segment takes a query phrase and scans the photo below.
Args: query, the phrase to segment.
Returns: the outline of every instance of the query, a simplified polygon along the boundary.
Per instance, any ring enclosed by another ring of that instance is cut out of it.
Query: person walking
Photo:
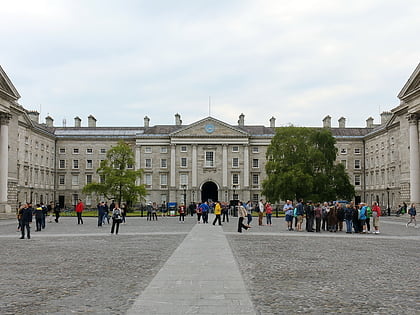
[[[379,219],[381,215],[381,210],[377,203],[378,202],[374,202],[372,208],[373,227],[374,229],[373,233],[376,234],[380,234],[379,229]]]
[[[128,204],[124,203],[121,205],[122,219],[122,223],[124,224],[126,223],[127,209],[128,211],[127,206],[127,205]]]
[[[147,217],[147,221],[151,221],[152,219],[152,210],[153,212],[152,202],[149,202],[147,206],[146,205]]]
[[[413,222],[414,222],[415,229],[416,227],[417,229],[416,216],[416,210],[415,203],[412,203],[410,209],[409,207],[408,213],[410,216],[410,220],[406,225],[407,229],[409,227],[407,226]]]
[[[77,224],[83,224],[82,214],[84,210],[84,205],[81,199],[79,199],[77,204],[76,207],[76,211],[78,222]]]
[[[198,205],[196,210],[197,216],[197,223],[200,223],[201,218],[202,214],[202,210],[201,205],[202,204]]]
[[[20,239],[24,239],[25,237],[25,230],[26,228],[27,239],[29,239],[31,238],[30,233],[30,223],[32,222],[33,210],[33,209],[30,203],[28,203],[22,208],[21,213],[21,235]]]
[[[208,205],[208,203],[206,200],[205,202],[201,204],[201,208],[203,221],[203,224],[208,224],[208,216],[210,209]]]
[[[267,225],[272,226],[272,212],[273,210],[271,205],[268,201],[265,206],[266,218]]]
[[[216,201],[216,203],[214,209],[215,218],[213,222],[213,226],[218,220],[218,225],[222,226],[221,221],[221,217],[222,207],[219,201]]]
[[[58,203],[56,203],[54,209],[55,218],[55,222],[58,223],[59,221],[61,209],[60,211],[60,204]]]
[[[243,228],[246,230],[250,228],[252,228],[248,225],[243,224],[243,222],[247,214],[247,213],[246,209],[245,209],[240,201],[238,201],[238,218],[239,216],[238,223],[238,232],[241,233]]]
[[[246,203],[245,207],[247,212],[247,224],[249,227],[251,223],[253,218],[252,215],[253,205],[251,201],[250,200]]]
[[[112,212],[112,221],[111,234],[113,234],[115,229],[115,234],[117,235],[119,231],[119,226],[122,221],[122,217],[121,210],[119,207],[118,203],[115,203],[114,208]]]

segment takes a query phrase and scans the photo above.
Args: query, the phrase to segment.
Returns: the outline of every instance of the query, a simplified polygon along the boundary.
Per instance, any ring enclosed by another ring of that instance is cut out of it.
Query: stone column
[[[415,114],[411,114],[408,116],[409,124],[409,133],[410,155],[410,190],[411,202],[417,203],[417,207],[420,203],[420,163],[419,140],[419,134],[418,125],[419,115]]]
[[[138,144],[135,148],[135,169],[137,170],[141,169],[141,146],[139,145]],[[136,185],[139,185],[140,183],[140,179],[137,179],[136,181]]]
[[[227,183],[228,171],[227,173],[228,165],[227,148],[227,144],[223,144],[222,153],[222,185],[223,187],[227,187]]]
[[[0,212],[4,212],[9,213],[11,212],[11,208],[8,202],[8,158],[9,160],[8,148],[9,120],[11,119],[11,115],[8,113],[0,113]]]
[[[243,177],[244,183],[244,187],[248,188],[249,186],[249,149],[248,145],[244,145],[244,172]]]
[[[170,177],[170,185],[171,187],[175,187],[176,181],[176,146],[177,145],[173,144],[171,146],[171,158]]]
[[[193,144],[195,145],[192,145],[192,159],[191,163],[192,177],[192,189],[196,188],[197,186],[197,145]]]

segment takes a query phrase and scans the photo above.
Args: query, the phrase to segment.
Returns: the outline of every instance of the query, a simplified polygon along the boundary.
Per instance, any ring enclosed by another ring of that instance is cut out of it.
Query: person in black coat
[[[30,223],[32,222],[33,210],[32,205],[29,203],[27,203],[23,208],[21,212],[21,235],[20,239],[24,239],[25,233],[25,228],[27,233],[27,238],[30,239]]]

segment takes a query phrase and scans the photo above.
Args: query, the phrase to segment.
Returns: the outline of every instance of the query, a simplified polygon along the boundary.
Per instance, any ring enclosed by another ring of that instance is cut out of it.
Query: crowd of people
[[[379,227],[381,212],[379,205],[375,202],[371,205],[360,203],[356,206],[352,203],[335,203],[329,202],[319,203],[305,202],[301,199],[294,205],[291,200],[287,200],[283,207],[287,231],[299,231],[316,232],[327,231],[331,232],[344,231],[348,233],[367,233],[380,234]],[[222,201],[197,203],[193,202],[187,207],[182,203],[177,210],[180,224],[184,222],[186,215],[197,215],[197,223],[208,224],[209,213],[213,212],[215,216],[212,225],[221,225],[225,222],[229,222],[229,213],[238,216],[238,232],[242,233],[243,229],[248,230],[253,220],[253,211],[258,213],[258,225],[272,225],[273,206],[268,202],[264,202],[262,199],[255,203],[249,200],[245,205],[240,200],[234,205]],[[55,222],[59,223],[60,213],[60,206],[52,202],[47,206],[41,203],[33,207],[30,202],[20,206],[17,212],[18,224],[18,229],[21,233],[21,239],[25,239],[25,232],[28,239],[30,238],[30,224],[35,217],[36,232],[45,229],[47,215],[50,223],[55,214]],[[124,203],[120,205],[112,201],[110,205],[103,201],[97,204],[98,218],[98,228],[112,221],[111,234],[118,234],[120,224],[126,223],[127,205]],[[146,207],[148,221],[158,221],[157,213],[159,209],[156,203],[149,202]],[[404,204],[411,220],[405,224],[408,228],[411,223],[417,228],[415,204],[413,203],[409,208]],[[83,202],[79,199],[75,207],[77,218],[77,224],[83,224],[83,212],[85,208]],[[403,206],[397,216],[404,214]],[[262,223],[266,216],[266,224]]]

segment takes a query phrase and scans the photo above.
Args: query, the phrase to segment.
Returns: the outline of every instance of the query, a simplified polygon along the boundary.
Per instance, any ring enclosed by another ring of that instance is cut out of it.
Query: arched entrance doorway
[[[203,184],[201,190],[201,201],[209,201],[209,200],[213,201],[217,201],[218,199],[218,189],[217,185],[213,182],[210,182],[210,181]]]

